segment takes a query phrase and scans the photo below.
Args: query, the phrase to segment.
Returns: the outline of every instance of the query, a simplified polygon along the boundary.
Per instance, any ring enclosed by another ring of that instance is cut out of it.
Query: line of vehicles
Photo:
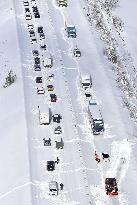
[[[55,93],[53,93],[54,89],[54,85],[48,82],[54,82],[54,74],[49,71],[53,66],[53,59],[51,54],[47,54],[47,47],[45,41],[45,37],[44,30],[42,26],[38,26],[35,33],[34,24],[28,23],[28,29],[30,36],[32,44],[39,43],[41,52],[45,51],[41,56],[38,50],[34,49],[32,52],[34,60],[34,71],[40,71],[45,68],[48,70],[48,75],[46,79],[46,83],[48,83],[47,88],[47,92],[49,93],[50,101],[54,103],[57,102],[57,97]],[[104,121],[99,107],[95,99],[92,98],[92,79],[90,74],[80,74],[80,82],[82,87],[84,91],[85,96],[88,101],[88,108],[87,110],[93,134],[96,135],[104,133]],[[43,126],[44,125],[48,125],[53,122],[58,124],[54,129],[54,134],[58,135],[62,134],[62,128],[60,124],[62,117],[60,114],[56,114],[52,115],[52,111],[47,104],[42,104],[38,106],[39,120],[39,124]],[[105,190],[107,195],[118,195],[117,183],[115,178],[105,178]],[[76,26],[65,23],[65,28],[66,34],[68,38],[77,38]],[[46,91],[44,86],[40,86],[44,82],[42,76],[37,76],[35,80],[36,84],[40,85],[37,87],[37,94],[44,95]],[[49,184],[49,194],[57,196],[59,192],[59,184],[55,181],[51,181]],[[29,0],[24,0],[23,2],[25,9],[25,17],[27,21],[33,19],[29,8]],[[32,5],[32,9],[35,18],[41,18],[37,7],[36,0],[30,0]],[[56,161],[47,161],[47,171],[54,171],[56,162],[58,165],[58,156]],[[64,145],[63,139],[61,137],[59,141],[55,141],[57,149],[63,149]],[[63,7],[67,7],[68,5],[67,0],[56,0],[58,6]],[[81,57],[81,53],[80,49],[76,46],[73,50],[73,55],[76,57]],[[47,139],[43,139],[44,146],[51,146],[51,138]],[[39,39],[36,38],[37,34]]]
[[[102,115],[99,107],[95,99],[92,98],[92,89],[91,91],[92,85],[92,80],[91,75],[87,73],[85,74],[86,73],[82,74],[81,72],[80,77],[80,82],[82,87],[84,91],[85,96],[88,101],[88,111],[89,121],[91,125],[92,131],[94,135],[102,134],[104,131],[104,123]]]
[[[88,101],[88,112],[89,122],[90,122],[93,134],[96,135],[103,134],[104,130],[104,121],[99,107],[96,100],[93,98],[92,97],[92,79],[90,74],[88,73],[80,74],[80,82],[82,87],[84,91],[85,96]],[[107,195],[111,196],[118,195],[118,190],[117,185],[116,178],[106,178],[105,181],[105,190]],[[67,25],[66,23],[66,27],[67,37],[70,38],[75,38],[77,37],[75,25]],[[80,57],[81,55],[81,54],[80,50],[76,47],[73,51],[75,57]]]
[[[34,26],[31,21],[32,19],[31,10],[33,11],[35,19],[36,18],[40,18],[40,16],[37,5],[36,0],[31,0],[31,4],[28,0],[23,0],[23,4],[25,8],[25,19],[27,20],[28,24],[28,30],[31,41],[31,44],[34,45],[34,44],[39,45],[39,49],[34,46],[32,53],[34,61],[34,71],[38,74],[35,79],[35,83],[38,85],[37,90],[37,94],[40,95],[44,95],[47,91],[49,94],[50,102],[53,103],[57,102],[57,96],[54,92],[54,88],[53,83],[51,84],[54,80],[54,74],[50,72],[50,70],[53,66],[53,60],[52,55],[47,52],[47,46],[45,42],[45,36],[43,26]],[[53,122],[55,124],[54,133],[55,135],[59,135],[63,132],[62,128],[60,124],[62,117],[60,114],[56,114],[52,115],[52,112],[48,105],[49,104],[43,104],[42,101],[38,107],[38,114],[39,122],[40,126],[43,126],[48,125]],[[55,181],[50,181],[49,184],[49,195],[53,195],[57,196],[59,192],[59,183]],[[50,160],[52,161],[47,161],[47,171],[54,171],[55,169],[55,165],[59,163],[59,159],[58,156],[56,161]],[[62,138],[61,138],[56,141],[55,140],[56,148],[57,149],[63,149],[64,147],[64,142]],[[51,139],[45,139],[44,137],[43,142],[44,146],[52,146]],[[47,76],[43,76],[39,74],[43,71],[41,70],[45,68],[48,74]],[[66,5],[66,1],[59,1],[58,3],[62,5]],[[62,190],[64,185],[61,182],[60,187],[61,191]],[[46,83],[47,85],[45,90],[45,88],[44,81],[46,78]]]
[[[32,13],[33,11],[33,13],[35,18],[40,18],[40,16],[37,5],[36,6],[36,1],[35,0],[31,0],[31,5],[32,12],[31,11],[29,7],[30,5],[29,1],[28,0],[24,0],[23,2],[25,9],[25,16],[26,20],[31,20],[32,18]]]
[[[92,79],[90,75],[90,74],[85,73],[87,74],[81,74],[80,77],[80,81],[85,93],[86,98],[89,100],[88,110],[89,120],[91,124],[92,130],[94,135],[100,134],[104,132],[104,123],[103,118],[101,114],[101,112],[97,103],[93,98],[92,100],[92,94],[91,90],[92,84]],[[67,35],[68,38],[76,38],[77,36],[76,27],[73,25],[67,24],[65,21],[65,28]],[[76,45],[76,48],[73,49],[73,53],[75,57],[79,57],[81,56],[81,52]]]
[[[99,107],[95,99],[93,98],[92,97],[92,90],[91,92],[92,84],[92,79],[90,75],[90,74],[85,73],[87,74],[81,74],[80,77],[80,82],[85,94],[86,98],[88,101],[88,115],[92,130],[92,131],[94,135],[103,134],[104,130],[104,121]],[[106,178],[105,181],[105,190],[107,195],[112,196],[118,195],[118,190],[116,178]],[[104,157],[108,158],[110,156],[107,154],[102,153]],[[100,158],[97,158],[96,161],[100,162]],[[94,152],[96,153],[96,151]],[[94,154],[96,155],[98,154]],[[106,155],[108,156],[105,156]]]

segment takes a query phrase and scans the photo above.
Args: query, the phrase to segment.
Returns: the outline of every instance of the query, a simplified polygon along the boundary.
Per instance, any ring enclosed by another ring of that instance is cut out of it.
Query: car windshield
[[[89,83],[85,83],[84,81],[83,85],[85,86],[89,86],[91,84]]]
[[[54,189],[50,189],[50,191],[52,191],[56,192],[58,190]]]
[[[94,124],[95,130],[99,132],[103,130],[103,124],[98,122],[97,122]]]
[[[84,94],[87,96],[85,97],[91,97],[91,94],[87,94],[88,93]]]

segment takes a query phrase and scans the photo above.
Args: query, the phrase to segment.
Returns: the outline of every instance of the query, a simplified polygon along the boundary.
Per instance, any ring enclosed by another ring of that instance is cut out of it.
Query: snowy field
[[[0,142],[0,182],[0,204],[29,204],[31,196],[29,170],[28,148],[27,129],[25,113],[24,91],[23,86],[22,75],[22,71],[20,61],[20,55],[18,43],[18,39],[16,27],[15,15],[15,11],[13,7],[12,1],[6,1],[0,1],[1,20],[0,27],[0,62],[1,66],[0,73],[1,78],[0,79],[0,111],[1,115],[0,120],[0,129],[1,133]],[[16,73],[17,77],[16,83],[6,88],[1,87],[3,86],[5,79],[5,77],[10,70],[12,70]]]
[[[32,2],[28,0],[29,6],[32,16],[31,20],[25,20],[25,8],[22,0],[1,0],[0,5],[1,18],[0,25],[1,30],[0,35],[0,61],[1,65],[0,74],[0,100],[1,120],[0,129],[1,133],[0,142],[0,159],[1,164],[0,175],[0,204],[5,205],[88,205],[135,205],[137,201],[136,187],[137,181],[137,142],[136,108],[137,104],[136,99],[136,78],[137,60],[136,56],[137,46],[136,36],[137,32],[137,27],[135,23],[136,15],[137,1],[121,0],[111,8],[105,6],[105,0],[96,1],[98,0],[68,0],[68,7],[62,8],[57,5],[56,0],[36,0]],[[92,77],[93,85],[91,89],[92,97],[97,101],[103,117],[105,130],[103,134],[99,135],[93,135],[88,114],[88,101],[85,96],[83,89],[80,82],[80,74],[87,71]],[[54,129],[58,124],[51,119],[50,125],[40,125],[39,116],[39,107],[49,106],[51,115],[57,114],[61,114],[62,118],[60,125],[62,128],[62,135],[54,134]],[[105,192],[105,178],[116,178],[118,185],[118,196],[108,196]],[[58,196],[49,196],[49,185],[50,181],[57,181],[58,185],[62,182],[64,185],[63,191],[59,186]],[[68,22],[76,26],[77,38],[68,38],[66,34],[65,26]],[[38,30],[38,26],[43,26],[45,37],[46,51],[41,50]],[[37,49],[39,52],[41,71],[34,71],[34,57],[31,52]],[[43,66],[42,61],[50,53],[53,58],[53,68],[46,68]],[[16,75],[15,82],[7,87],[5,81],[10,69]],[[28,24],[33,24],[37,42],[32,44],[28,30]],[[51,160],[56,161],[59,157],[59,163],[55,163],[55,171],[47,171],[47,161]],[[42,95],[37,94],[37,89],[41,87],[41,84],[36,83],[36,77],[42,77],[42,86],[46,92]],[[73,54],[73,49],[77,45],[80,49],[82,54],[80,58],[75,58]],[[32,9],[33,5],[37,6],[40,14],[40,18],[35,18]],[[56,141],[60,141],[62,137],[64,144],[64,149],[56,149]],[[43,138],[47,139],[51,138],[51,146],[47,147],[43,145]],[[57,96],[57,102],[51,102],[50,97],[50,93],[55,93]],[[109,160],[104,160],[101,153],[108,153],[110,157]],[[48,91],[46,87],[51,83],[54,87],[54,91]],[[54,79],[51,81],[46,77],[50,74],[54,74]],[[100,159],[99,163],[94,159],[96,151]]]

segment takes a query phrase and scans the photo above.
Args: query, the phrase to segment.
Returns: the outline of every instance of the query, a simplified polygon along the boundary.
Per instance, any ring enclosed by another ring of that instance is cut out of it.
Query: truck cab
[[[100,134],[104,132],[104,123],[99,107],[96,102],[95,100],[90,100],[89,103],[88,108],[88,112],[91,125],[92,129],[94,135],[96,135]]]
[[[82,79],[80,79],[82,87],[86,90],[86,89],[91,88],[92,84],[92,82],[91,75],[89,74],[81,74],[80,78]]]
[[[72,38],[76,38],[77,34],[76,36],[76,29],[74,25],[67,25],[66,27],[67,37],[70,38],[71,37]]]
[[[50,181],[49,184],[49,195],[53,195],[57,196],[58,194],[58,183],[55,181]]]

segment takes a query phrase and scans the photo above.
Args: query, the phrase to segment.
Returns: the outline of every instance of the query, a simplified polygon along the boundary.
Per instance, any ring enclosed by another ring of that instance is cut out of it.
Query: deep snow
[[[1,134],[0,141],[0,196],[0,204],[29,204],[31,200],[30,179],[28,153],[28,148],[27,129],[25,112],[24,99],[24,95],[22,73],[20,61],[20,56],[18,44],[18,38],[16,30],[16,24],[15,15],[13,7],[12,1],[2,1],[0,4],[1,16],[0,31],[0,62],[1,66],[0,75],[0,111],[1,115],[0,120],[0,130]],[[2,86],[5,80],[5,77],[10,69],[12,69],[16,73],[17,77],[16,83],[7,88],[3,88]]]
[[[87,1],[81,0],[78,2],[68,0],[68,8],[59,8],[56,4],[55,0],[46,0],[36,1],[41,15],[41,19],[33,19],[27,22],[25,19],[23,2],[15,0],[12,2],[7,0],[5,3],[0,3],[0,7],[4,20],[0,25],[2,29],[1,36],[1,57],[0,59],[2,67],[1,72],[1,84],[2,86],[5,74],[12,67],[17,76],[17,80],[14,84],[7,88],[1,88],[1,131],[2,135],[1,140],[1,164],[4,164],[0,171],[1,184],[0,187],[0,196],[1,204],[5,205],[9,204],[62,204],[66,205],[73,204],[89,204],[104,205],[115,204],[120,205],[135,204],[137,200],[135,191],[137,170],[135,159],[137,150],[136,143],[136,125],[131,120],[127,111],[123,106],[122,97],[122,92],[118,87],[110,64],[103,54],[104,43],[100,40],[100,36],[93,23],[91,27],[86,15],[88,11],[86,5]],[[97,136],[93,136],[87,112],[88,103],[80,84],[80,73],[87,71],[92,75],[93,82],[92,95],[98,102],[105,124],[105,131],[103,135]],[[27,27],[28,22],[34,24],[36,34],[37,32],[37,27],[42,25],[46,36],[47,52],[53,56],[53,68],[49,69],[42,67],[42,72],[34,71],[34,62],[32,54],[32,50],[36,48],[40,51],[41,60],[43,53],[39,48],[39,35],[37,34],[38,43],[33,46],[30,42]],[[115,14],[120,16],[125,24],[124,31],[127,38],[126,45],[134,59],[135,67],[136,65],[135,49],[136,45],[135,38],[130,38],[136,35],[133,20],[136,18],[128,13],[129,17],[126,16],[127,12],[128,2],[121,1],[120,7],[115,10]],[[60,113],[62,117],[61,125],[64,133],[59,137],[54,134],[55,123],[51,122],[50,126],[39,126],[39,120],[38,105],[48,104],[53,114]],[[118,182],[119,196],[110,198],[105,194],[104,183],[106,177],[116,177]],[[46,76],[50,73],[55,73],[55,78],[53,82],[58,99],[57,103],[51,103],[47,89],[48,81]],[[48,184],[51,180],[55,180],[59,183],[64,183],[64,190],[59,192],[59,196],[55,197],[49,196]],[[77,32],[77,39],[68,39],[66,35],[64,27],[67,22],[71,22],[76,26]],[[37,86],[35,82],[35,76],[43,76],[43,86],[46,91],[44,96],[37,95]],[[61,161],[56,165],[56,169],[53,173],[46,171],[46,160],[56,160],[57,156]],[[95,149],[101,158],[102,151],[110,154],[110,162],[102,159],[98,165],[94,159],[94,153]],[[72,54],[72,50],[76,45],[80,48],[82,55],[80,59],[75,59]],[[60,139],[62,136],[64,143],[64,150],[57,150],[55,147],[55,141]],[[51,137],[52,147],[43,147],[43,137],[47,138]],[[119,43],[119,50],[124,50]],[[11,33],[14,34],[11,39]]]

